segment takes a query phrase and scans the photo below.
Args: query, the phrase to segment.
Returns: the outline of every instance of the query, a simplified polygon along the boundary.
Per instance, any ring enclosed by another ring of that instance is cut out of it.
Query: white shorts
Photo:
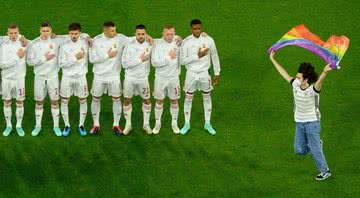
[[[35,99],[36,101],[40,101],[44,100],[47,94],[48,93],[51,100],[59,100],[59,83],[58,76],[56,76],[50,79],[38,78],[40,77],[35,76],[34,90]]]
[[[164,99],[167,95],[170,99],[175,100],[180,98],[180,82],[179,77],[170,77],[166,78],[164,77],[156,76],[155,79],[154,88],[154,92],[153,94],[155,99]]]
[[[135,79],[125,78],[124,83],[124,97],[127,98],[131,98],[134,96],[140,95],[143,99],[149,99],[150,97],[150,88],[149,83],[147,78],[145,79]]]
[[[205,75],[198,75],[195,73],[191,72],[187,72],[185,81],[184,90],[186,92],[193,93],[198,90],[204,92],[208,92],[212,91],[213,88],[211,78],[209,74]]]
[[[97,79],[94,78],[91,91],[92,95],[96,97],[100,97],[104,94],[108,94],[109,96],[116,97],[120,97],[121,95],[121,84],[120,79],[115,80],[110,82]]]
[[[73,77],[63,76],[61,81],[60,88],[60,93],[61,97],[69,98],[70,97],[73,95],[78,97],[81,98],[86,98],[88,95],[88,88],[86,76],[77,77],[75,78]]]
[[[2,82],[1,86],[2,88],[2,99],[5,100],[11,100],[12,98],[16,98],[14,99],[21,101],[25,100],[25,78],[24,78],[17,80],[13,80],[3,79]]]

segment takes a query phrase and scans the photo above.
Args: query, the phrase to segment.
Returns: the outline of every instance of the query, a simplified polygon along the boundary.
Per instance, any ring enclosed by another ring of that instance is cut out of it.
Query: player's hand
[[[275,53],[276,52],[272,51],[270,53],[270,58],[273,59],[275,55]]]
[[[17,56],[21,59],[22,58],[25,56],[25,50],[22,48],[20,48],[17,52]]]
[[[58,37],[57,36],[55,33],[51,33],[50,38],[54,39]]]
[[[117,56],[118,52],[118,50],[112,51],[112,48],[110,48],[107,53],[109,57],[109,58],[113,58],[113,57]]]
[[[180,36],[176,36],[175,41],[177,46],[181,46],[183,40],[182,39]]]
[[[326,74],[333,69],[332,67],[331,69],[330,64],[328,64],[324,67],[323,72]]]
[[[49,52],[48,51],[45,55],[46,60],[48,61],[54,58],[55,58],[56,55]]]
[[[205,32],[202,32],[201,35],[203,37],[207,37],[209,35]]]
[[[209,48],[204,48],[206,49],[202,51],[201,48],[199,48],[198,57],[201,58],[207,55],[209,51]]]
[[[168,55],[169,55],[171,59],[173,59],[177,58],[177,55],[176,48],[172,48],[174,49],[170,50]]]
[[[93,42],[90,36],[86,38],[86,41],[89,47],[92,47],[93,43]]]
[[[85,56],[85,51],[82,51],[78,53],[74,56],[78,59],[77,60],[83,59]]]
[[[20,39],[21,44],[24,48],[25,47],[28,45],[28,41],[23,35]]]
[[[148,61],[150,59],[150,55],[147,53],[145,52],[141,54],[140,58],[142,61],[143,62]]]
[[[213,85],[217,85],[219,81],[219,75],[216,75],[214,76]]]
[[[146,34],[145,39],[151,46],[154,44],[154,40],[151,36],[147,35]]]

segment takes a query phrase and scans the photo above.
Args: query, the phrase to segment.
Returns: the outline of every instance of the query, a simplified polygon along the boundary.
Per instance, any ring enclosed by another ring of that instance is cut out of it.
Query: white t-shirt
[[[321,117],[319,109],[319,104],[320,98],[319,93],[320,92],[315,89],[314,85],[311,85],[305,89],[300,88],[301,83],[299,79],[294,79],[290,81],[293,88],[294,102],[294,116],[295,122],[307,122],[320,121],[320,117]]]

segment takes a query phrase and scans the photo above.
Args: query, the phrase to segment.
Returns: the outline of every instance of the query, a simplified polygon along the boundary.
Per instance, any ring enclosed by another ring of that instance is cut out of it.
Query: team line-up
[[[92,38],[87,33],[81,33],[81,27],[79,23],[71,23],[68,27],[68,35],[57,36],[52,33],[52,28],[50,22],[41,22],[40,27],[40,36],[32,41],[19,34],[19,27],[14,24],[9,24],[7,36],[0,36],[0,60],[2,97],[4,102],[4,115],[7,125],[2,135],[7,136],[14,130],[11,122],[12,112],[12,99],[16,98],[16,117],[17,121],[15,129],[19,136],[24,136],[25,133],[21,125],[24,113],[26,63],[34,68],[34,79],[35,119],[36,123],[31,135],[36,136],[40,133],[45,97],[49,95],[53,120],[53,130],[56,136],[68,136],[70,132],[69,110],[68,105],[72,95],[78,97],[80,108],[80,114],[78,131],[82,137],[87,134],[84,124],[88,108],[86,99],[89,93],[86,76],[88,69],[88,62],[93,63],[93,74],[91,112],[93,120],[93,126],[89,132],[93,136],[100,131],[100,119],[101,99],[102,95],[107,94],[112,97],[113,123],[112,129],[116,135],[127,135],[132,129],[131,119],[132,111],[132,97],[138,95],[142,97],[143,128],[147,134],[158,134],[161,128],[161,120],[164,100],[167,96],[170,101],[171,126],[174,134],[186,134],[190,128],[190,117],[194,92],[202,91],[205,121],[204,127],[209,134],[215,135],[216,133],[210,122],[212,108],[211,93],[214,85],[218,83],[220,72],[220,63],[214,40],[207,34],[202,32],[202,22],[195,18],[190,24],[192,34],[183,40],[175,34],[175,27],[171,25],[165,25],[163,29],[163,38],[155,39],[146,34],[146,27],[141,24],[136,26],[134,38],[116,32],[116,25],[110,21],[103,23],[103,33]],[[185,124],[180,130],[177,121],[179,112],[180,84],[179,77],[182,65],[186,66],[186,77],[184,86],[185,96],[184,108]],[[151,64],[155,69],[155,79],[153,95],[155,99],[155,125],[152,130],[149,122],[151,110],[150,90],[148,78]],[[119,122],[123,112],[126,122],[124,130],[120,129]],[[59,126],[60,109],[65,126],[62,131]],[[212,81],[208,71],[213,64],[214,74],[214,80]],[[122,84],[120,80],[121,67],[124,69],[125,77]],[[61,67],[62,77],[59,82],[58,74]],[[120,98],[122,94],[125,99],[122,106]],[[60,96],[61,103],[59,108]]]

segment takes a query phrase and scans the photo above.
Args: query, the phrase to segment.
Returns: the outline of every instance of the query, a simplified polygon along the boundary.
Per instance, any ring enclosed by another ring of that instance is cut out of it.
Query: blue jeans
[[[325,157],[323,153],[322,146],[320,138],[320,123],[319,121],[316,121],[312,122],[296,122],[296,126],[294,146],[295,154],[303,155],[310,154],[315,162],[315,163],[317,167],[320,172],[324,172],[327,171],[328,167]]]

